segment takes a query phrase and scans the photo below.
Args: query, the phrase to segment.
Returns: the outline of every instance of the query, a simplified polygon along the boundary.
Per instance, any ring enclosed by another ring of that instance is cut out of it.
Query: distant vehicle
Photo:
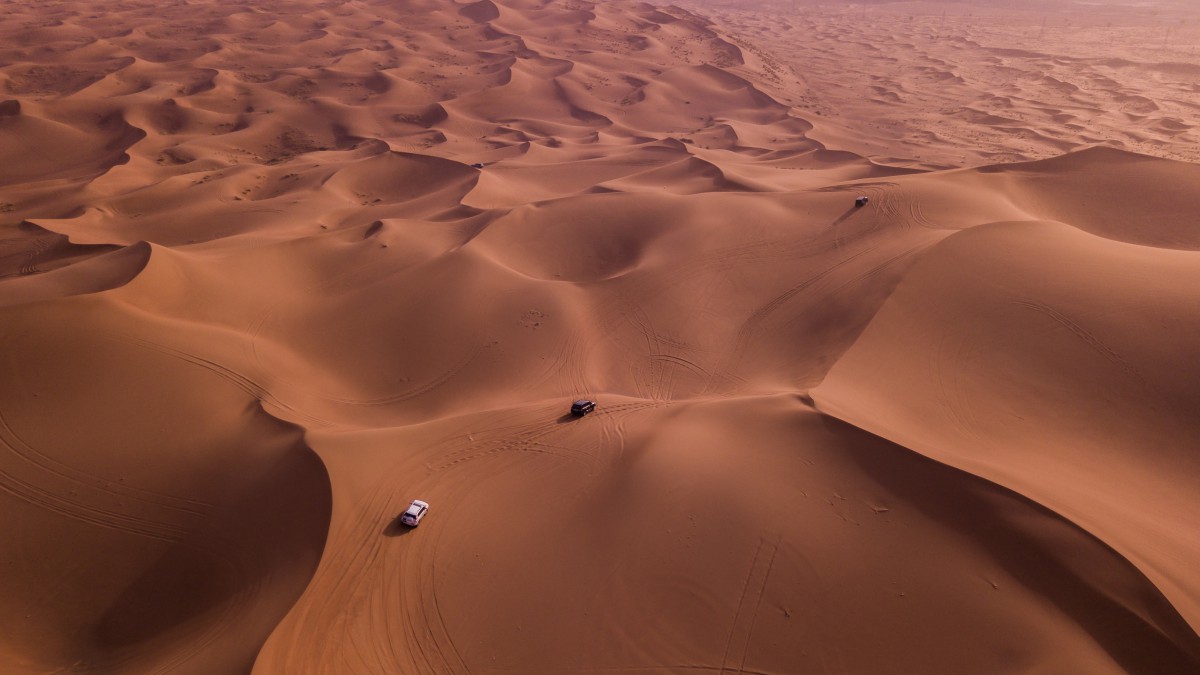
[[[596,404],[593,400],[578,400],[573,402],[571,409],[571,414],[577,416],[583,416],[595,410]]]
[[[868,203],[869,199],[867,196],[858,196],[855,201],[856,208],[864,206]]]
[[[414,500],[407,510],[401,515],[400,519],[402,524],[413,527],[417,527],[428,511],[429,507],[428,503],[420,500]]]
[[[482,163],[475,163],[471,164],[472,169],[473,168],[480,169],[484,168],[484,164]]]

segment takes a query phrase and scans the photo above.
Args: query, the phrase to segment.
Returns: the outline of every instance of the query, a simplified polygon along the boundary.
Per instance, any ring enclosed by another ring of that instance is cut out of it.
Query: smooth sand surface
[[[1200,205],[1196,17],[1180,4],[1072,11],[1066,3],[690,4],[686,7],[578,0],[6,3],[0,27],[0,527],[0,673],[859,673],[1184,674],[1200,672]],[[432,505],[419,528],[402,527],[397,517],[417,497]],[[567,414],[578,397],[599,404],[586,418]]]

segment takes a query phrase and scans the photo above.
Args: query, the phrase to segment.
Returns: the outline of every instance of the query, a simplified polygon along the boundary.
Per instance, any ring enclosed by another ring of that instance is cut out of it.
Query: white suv
[[[416,527],[428,511],[429,506],[426,502],[419,500],[414,500],[410,506],[400,517],[401,523],[408,526]]]

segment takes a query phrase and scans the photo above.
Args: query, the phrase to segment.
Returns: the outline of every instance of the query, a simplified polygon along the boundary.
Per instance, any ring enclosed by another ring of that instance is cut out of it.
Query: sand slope
[[[813,394],[821,408],[921,452],[1013,487],[1083,524],[1142,566],[1194,625],[1200,620],[1189,561],[1197,554],[1192,529],[1196,516],[1188,496],[1194,491],[1195,391],[1185,370],[1192,366],[1190,337],[1198,330],[1193,318],[1177,310],[1196,302],[1185,289],[1195,271],[1196,253],[1151,249],[1099,239],[1059,223],[994,224],[952,237],[914,269],[862,337]]]
[[[1066,142],[981,144],[966,162],[962,135],[900,142],[872,126],[869,106],[835,111],[819,100],[846,71],[832,45],[867,57],[879,27],[837,14],[792,18],[630,3],[423,0],[415,2],[127,3],[7,7],[0,46],[0,529],[11,544],[0,557],[0,670],[5,672],[474,673],[1194,673],[1200,666],[1200,579],[1195,575],[1197,392],[1197,165],[1186,162],[1189,131],[1165,118],[1138,122],[1149,137],[1181,141],[1173,160],[1091,145],[1120,124],[1097,117]],[[837,31],[804,44],[804,78],[772,46],[806,26]],[[1147,68],[1010,53],[996,56],[1077,73]],[[983,109],[945,127],[996,131],[1007,123]],[[433,504],[426,522],[408,530],[396,518],[414,497]],[[895,113],[912,123],[946,116],[916,96]],[[911,31],[913,51],[932,53],[928,16]],[[599,408],[581,420],[566,414],[571,399],[588,396]],[[1018,78],[1030,110],[1049,85]],[[995,49],[937,51],[964,64]]]

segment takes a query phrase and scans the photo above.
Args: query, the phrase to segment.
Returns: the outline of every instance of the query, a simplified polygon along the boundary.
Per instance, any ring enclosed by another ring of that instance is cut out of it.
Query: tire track
[[[651,319],[640,304],[632,303],[626,316],[629,322],[636,327],[642,339],[644,349],[643,353],[648,371],[648,375],[645,379],[648,392],[647,398],[654,400],[664,400],[664,388],[665,368],[660,367],[658,362],[653,356],[658,349],[656,334]],[[640,394],[643,390],[640,379],[635,380]]]
[[[898,187],[898,183],[891,181],[874,181],[870,182],[861,182],[840,184],[817,188],[810,190],[812,192],[828,193],[833,192],[866,192],[869,194],[877,194],[887,189],[891,188]]]
[[[772,545],[760,585],[758,585],[754,606],[751,616],[750,624],[747,630],[746,638],[739,661],[737,671],[740,675],[746,672],[746,664],[754,630],[770,576],[783,536],[779,535]]]
[[[648,380],[649,394],[648,398],[658,401],[672,400],[676,394],[675,382],[680,367],[694,372],[702,384],[708,382],[711,376],[708,370],[693,361],[678,355],[675,351],[684,351],[689,349],[689,345],[682,340],[675,339],[656,330],[652,320],[646,311],[639,305],[635,305],[629,319],[640,331],[646,349],[645,353],[650,374]]]
[[[897,262],[913,255],[931,246],[932,243],[923,241],[919,243],[885,259],[861,273],[854,276],[845,282],[831,289],[830,293],[839,291],[858,282],[866,280],[877,275],[884,270]]]
[[[298,623],[290,632],[293,642],[310,638],[315,639],[315,645],[307,643],[286,648],[284,662],[287,672],[311,671],[314,663],[324,666],[333,663],[341,663],[347,668],[346,672],[373,672],[369,669],[354,668],[348,661],[347,648],[355,644],[351,622],[356,609],[353,603],[364,595],[359,589],[369,580],[372,567],[377,564],[384,542],[374,527],[382,518],[391,523],[400,501],[390,487],[393,475],[389,473],[380,476],[373,488],[366,492],[367,498],[360,502],[349,521],[357,527],[343,529],[330,538],[321,561],[309,584],[310,589],[319,588],[321,592],[308,596],[309,601]],[[394,665],[403,666],[398,660]]]
[[[932,223],[925,213],[922,200],[910,195],[906,195],[905,202],[911,222],[922,228],[937,230],[945,229]]]
[[[405,638],[420,645],[422,656],[416,672],[467,673],[471,671],[454,640],[437,599],[438,579],[437,574],[443,533],[450,529],[439,526],[430,539],[422,539],[406,551],[402,563],[407,570],[416,569],[417,574],[404,574],[402,578],[409,580],[405,587],[407,596],[419,598],[419,605],[405,624],[413,628]],[[666,404],[649,401],[634,401],[600,408],[590,416],[601,419],[601,434],[615,422],[618,435],[623,437],[623,421],[630,415],[647,408],[660,407]],[[530,425],[509,425],[524,427],[518,435],[528,443],[536,445],[568,428],[543,420],[539,420]],[[452,505],[456,500],[452,496],[471,492],[480,481],[495,477],[495,473],[485,474],[475,473],[465,481],[442,482],[442,485],[452,486],[453,493],[441,497]],[[604,451],[611,446],[601,443],[591,445],[594,449],[592,453],[582,451],[578,454],[591,454],[592,465],[598,465],[611,458],[612,453]],[[500,472],[519,470],[519,465],[512,464],[498,468]],[[439,512],[439,518],[454,518],[453,505],[449,511]],[[487,443],[504,442],[503,437],[487,438]],[[437,649],[427,649],[427,645],[437,645]],[[460,437],[445,439],[447,444]]]
[[[432,471],[444,471],[463,463],[472,461],[507,452],[525,452],[552,455],[580,462],[590,471],[593,467],[592,463],[582,459],[570,448],[541,442],[536,440],[554,434],[549,431],[534,437],[498,443],[488,448],[470,454],[458,456],[454,459],[432,467]]]
[[[431,554],[428,559],[420,559],[421,567],[420,595],[422,612],[434,644],[449,647],[436,650],[446,669],[437,672],[458,673],[469,673],[470,669],[463,658],[446,625],[444,616],[437,598],[437,566],[444,528],[440,528],[428,545]]]
[[[473,444],[463,450],[445,455],[440,463],[427,465],[431,471],[440,472],[445,471],[463,463],[507,452],[526,452],[552,455],[580,463],[591,473],[596,467],[599,460],[594,454],[549,442],[547,441],[567,429],[554,422],[552,426],[547,426],[547,422],[539,419],[531,423],[515,425],[493,430],[499,434]]]
[[[944,409],[952,425],[969,438],[979,439],[980,436],[974,425],[968,412],[969,408],[958,383],[958,379],[961,366],[962,356],[966,346],[963,340],[956,340],[953,347],[946,347],[951,338],[946,337],[939,341],[938,348],[931,354],[930,372],[935,373],[938,389],[945,404]],[[951,367],[947,369],[946,364],[949,360]],[[947,377],[947,370],[951,373]]]
[[[556,423],[550,427],[546,427],[547,421],[538,421],[531,424],[515,425],[506,429],[520,429],[515,433],[487,439],[477,443],[466,449],[446,455],[440,463],[427,465],[432,472],[440,472],[448,470],[460,464],[511,451],[547,454],[578,462],[592,472],[602,464],[603,459],[592,453],[548,442],[551,438],[567,430]],[[603,420],[610,418],[617,420],[619,426],[623,429],[621,420],[628,415],[647,408],[659,407],[670,404],[664,401],[649,401],[614,405],[598,408],[591,416]]]
[[[331,402],[357,406],[381,406],[399,403],[413,399],[428,393],[440,387],[464,370],[475,360],[482,351],[484,347],[474,343],[468,351],[446,370],[421,385],[408,390],[387,396],[370,399],[358,399],[321,397]]]
[[[92,505],[83,500],[74,500],[58,495],[0,468],[0,489],[22,501],[70,519],[128,534],[173,543],[182,539],[190,530],[178,526]]]
[[[206,370],[234,385],[253,398],[273,406],[313,425],[325,427],[333,426],[332,422],[303,412],[279,399],[267,389],[248,377],[213,360],[176,348],[132,335],[127,334],[120,337],[127,342],[181,360]]]
[[[12,454],[38,470],[56,477],[74,486],[98,491],[117,498],[134,500],[162,508],[178,511],[197,516],[205,515],[214,507],[211,502],[172,495],[124,485],[119,482],[108,481],[91,474],[76,469],[39,451],[17,434],[8,421],[2,408],[0,408],[0,442],[12,449]]]
[[[346,521],[355,525],[340,531],[325,548],[328,553],[308,587],[322,589],[309,600],[300,622],[289,631],[293,644],[283,648],[288,655],[284,661],[288,672],[308,672],[318,663],[321,672],[410,672],[431,673],[456,672],[452,658],[441,654],[436,645],[451,641],[445,652],[457,653],[447,631],[441,639],[431,626],[438,620],[431,610],[410,616],[406,599],[415,598],[418,606],[427,606],[428,578],[422,571],[430,534],[438,538],[443,528],[424,529],[407,535],[396,562],[386,559],[391,540],[379,534],[379,523],[394,523],[395,517],[409,502],[393,489],[400,476],[410,473],[413,468],[402,463],[379,475]],[[357,639],[356,623],[364,610],[381,619],[388,628],[386,645],[371,641],[364,644]],[[459,444],[472,434],[452,433],[434,442],[430,450]],[[505,434],[515,429],[528,429],[528,424],[513,424],[493,429],[493,433]],[[314,652],[309,644],[296,644],[297,640],[319,640]],[[439,510],[437,518],[449,517],[451,511]],[[503,439],[487,439],[488,444]],[[416,574],[407,573],[415,566]]]
[[[1130,363],[1115,350],[1110,347],[1091,332],[1061,312],[1045,304],[1033,301],[1021,300],[1011,300],[1014,304],[1032,310],[1050,318],[1087,345],[1090,349],[1131,377],[1144,383],[1143,375]]]
[[[160,542],[164,545],[179,546],[208,559],[227,571],[224,576],[234,591],[233,595],[218,605],[217,614],[204,623],[206,627],[197,639],[190,640],[184,650],[172,656],[171,660],[154,672],[168,672],[183,664],[202,651],[225,631],[235,615],[242,613],[250,603],[260,583],[238,583],[242,580],[257,579],[256,575],[248,574],[243,566],[225,553],[228,547],[220,541],[219,534],[213,535],[218,539],[213,545],[202,547],[187,542],[189,538],[204,530],[201,524],[180,524],[153,519],[90,504],[81,499],[70,499],[53,493],[0,468],[0,490],[35,507],[84,524]],[[116,666],[136,658],[139,654],[133,653],[123,659],[119,658],[106,662]],[[0,445],[11,448],[6,441],[0,440]]]
[[[570,335],[567,339],[561,354],[562,358],[561,366],[557,373],[560,379],[566,378],[566,391],[573,392],[570,396],[578,396],[590,394],[590,388],[586,376],[587,346],[588,342],[586,338],[580,338]]]
[[[614,416],[618,413],[635,412],[649,408],[657,408],[671,405],[671,402],[650,400],[641,401],[621,404],[608,405],[602,408],[598,407],[594,415],[601,417]]]
[[[177,496],[127,485],[88,474],[43,453],[19,435],[6,415],[0,410],[0,449],[10,450],[0,457],[0,463],[7,464],[6,458],[15,457],[21,461],[20,466],[0,466],[0,490],[45,511],[88,525],[162,543],[143,545],[164,547],[169,553],[184,549],[186,557],[202,557],[213,576],[230,593],[205,612],[202,625],[179,651],[175,652],[155,672],[170,671],[188,661],[226,632],[234,617],[250,606],[261,585],[259,575],[249,573],[239,559],[227,553],[236,549],[212,523],[216,504],[210,501]],[[116,667],[136,659],[137,653],[118,654],[105,657],[104,663]],[[25,476],[31,469],[36,476]],[[194,542],[199,536],[204,545]]]
[[[483,350],[480,344],[472,344],[465,354],[447,369],[420,385],[390,395],[372,398],[356,398],[334,397],[317,394],[320,399],[333,403],[352,406],[375,407],[397,404],[420,397],[442,386],[471,365]],[[256,369],[265,375],[269,370],[265,365],[257,348],[258,336],[267,320],[274,315],[274,311],[267,311],[257,317],[247,328],[248,350]],[[240,376],[245,382],[249,383],[269,397],[268,392],[249,377]],[[272,403],[300,415],[305,415],[273,397]],[[328,426],[333,423],[313,416],[305,416],[308,420]]]
[[[574,373],[567,370],[575,368],[574,356],[577,339],[572,332],[567,332],[563,339],[558,341],[556,350],[551,358],[544,364],[542,368],[528,378],[528,388],[535,391],[540,389],[542,385],[548,382],[558,383],[558,389],[565,391],[577,391],[574,385]],[[569,381],[568,385],[562,386],[561,381],[565,379]]]
[[[781,539],[777,537],[772,543],[765,538],[760,538],[740,595],[730,631],[722,658],[719,673],[732,672],[743,673],[751,641],[753,630]],[[741,655],[735,657],[736,665],[730,661],[731,651]]]
[[[692,374],[700,384],[702,390],[713,378],[713,374],[708,370],[694,361],[683,357],[672,354],[658,353],[660,354],[651,354],[651,362],[660,364],[660,372],[669,372],[670,376],[664,384],[659,400],[673,400],[677,394],[676,377],[681,370]]]

